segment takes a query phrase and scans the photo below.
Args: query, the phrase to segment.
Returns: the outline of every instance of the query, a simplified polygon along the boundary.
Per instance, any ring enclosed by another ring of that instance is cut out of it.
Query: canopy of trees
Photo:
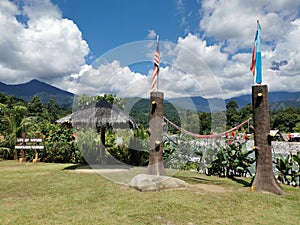
[[[22,100],[11,96],[0,93],[0,149],[5,148],[13,151],[17,137],[21,137],[22,132],[26,132],[29,137],[34,137],[35,132],[39,132],[44,139],[47,147],[47,152],[44,152],[44,158],[50,161],[60,161],[77,162],[82,160],[78,151],[78,147],[74,146],[72,139],[73,130],[61,126],[55,123],[56,120],[65,116],[72,112],[72,108],[61,108],[53,97],[48,103],[43,104],[39,97],[35,96],[28,103]],[[217,117],[218,113],[214,114],[203,112],[199,112],[183,109],[166,102],[164,105],[164,115],[176,124],[192,132],[202,134],[208,134],[212,131],[216,131],[212,127],[212,116]],[[74,106],[77,110],[87,105],[103,99],[107,100],[128,112],[133,119],[142,127],[146,130],[149,126],[149,100],[143,99],[135,103],[130,109],[126,109],[125,99],[119,98],[111,94],[107,94],[103,96],[90,96],[84,95],[77,98]],[[300,132],[300,108],[295,108],[287,107],[287,108],[274,111],[271,111],[271,129],[278,129],[283,133]],[[241,109],[235,101],[231,101],[226,104],[226,112],[221,112],[227,116],[226,127],[221,132],[238,124],[252,116],[252,106],[249,104]],[[174,133],[178,132],[172,126],[167,126],[168,132]],[[63,158],[60,154],[66,155]],[[8,158],[12,157],[11,153]]]

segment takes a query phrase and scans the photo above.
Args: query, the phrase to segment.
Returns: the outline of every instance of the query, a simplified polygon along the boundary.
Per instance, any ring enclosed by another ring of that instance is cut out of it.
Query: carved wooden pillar
[[[163,92],[151,92],[150,95],[150,151],[149,162],[148,166],[147,171],[148,174],[157,175],[166,175],[166,172],[164,168],[163,161],[163,121],[164,123],[163,116],[163,105],[164,97]]]
[[[274,175],[272,168],[273,163],[272,160],[272,150],[271,143],[272,139],[270,135],[270,117],[268,101],[268,90],[267,85],[257,85],[252,87],[252,105],[253,109],[254,131],[255,147],[256,167],[256,172],[255,177],[252,184],[251,190],[258,191],[265,191],[270,192],[276,194],[284,194],[281,188]]]

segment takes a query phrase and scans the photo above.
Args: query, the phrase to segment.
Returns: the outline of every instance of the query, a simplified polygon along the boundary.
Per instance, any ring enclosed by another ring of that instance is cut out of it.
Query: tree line
[[[0,157],[4,155],[8,158],[12,157],[16,140],[17,138],[22,136],[22,132],[26,132],[28,137],[33,137],[37,131],[45,141],[45,150],[42,155],[44,161],[59,162],[82,162],[82,158],[79,150],[73,140],[73,130],[55,123],[56,120],[65,116],[72,112],[72,108],[68,107],[60,107],[53,97],[44,105],[39,97],[35,96],[28,102],[18,98],[0,93]],[[165,116],[175,123],[191,132],[202,134],[208,134],[216,129],[212,127],[212,117],[218,117],[218,115],[206,112],[197,112],[189,110],[180,109],[169,103],[165,103],[164,110]],[[130,109],[126,109],[125,100],[110,94],[102,96],[81,96],[76,99],[75,106],[78,110],[88,104],[104,99],[113,103],[128,112],[133,119],[145,130],[149,127],[149,100],[137,103]],[[279,110],[271,111],[271,129],[278,129],[283,133],[300,132],[300,108],[294,108],[289,107]],[[225,129],[233,127],[252,116],[252,106],[249,104],[241,108],[238,105],[235,101],[231,101],[226,104],[226,111],[221,113],[225,115],[226,125]],[[167,128],[169,132],[174,133],[179,132],[169,125]]]

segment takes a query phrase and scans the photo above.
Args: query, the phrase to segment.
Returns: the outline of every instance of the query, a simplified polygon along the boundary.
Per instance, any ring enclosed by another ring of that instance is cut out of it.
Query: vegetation
[[[22,100],[11,96],[0,94],[1,103],[0,104],[0,117],[1,121],[0,130],[0,153],[2,154],[2,158],[7,159],[13,159],[15,154],[14,147],[16,143],[16,139],[22,136],[22,133],[26,133],[28,137],[35,138],[35,133],[39,132],[41,136],[45,141],[45,149],[41,154],[42,160],[54,162],[76,162],[81,161],[71,156],[73,151],[74,152],[76,148],[71,140],[72,130],[60,126],[54,123],[57,119],[70,113],[71,109],[65,108],[60,108],[53,98],[44,106],[40,99],[36,96],[32,98],[32,100],[26,103]],[[34,155],[32,150],[27,150],[27,160],[32,160]],[[16,152],[18,157],[21,152]],[[64,157],[61,153],[65,153]]]
[[[50,164],[46,163],[34,164],[20,164],[13,161],[0,161],[0,197],[1,201],[0,210],[0,224],[138,224],[232,224],[288,224],[295,225],[299,223],[300,197],[300,190],[282,184],[285,196],[260,194],[250,192],[250,180],[246,178],[224,179],[213,177],[208,177],[195,172],[185,171],[178,173],[174,176],[191,184],[192,188],[158,192],[140,192],[130,188],[110,182],[98,174],[88,173],[73,173],[74,164]]]
[[[291,153],[286,156],[279,155],[275,157],[274,164],[275,162],[276,167],[279,171],[277,179],[282,183],[294,186],[300,186],[300,152],[296,153],[298,154],[293,154]]]
[[[248,151],[246,147],[246,142],[242,143],[238,142],[230,142],[225,145],[220,145],[217,153],[214,159],[208,167],[207,175],[217,175],[221,177],[247,176],[247,172],[251,177],[252,175],[250,171],[249,168],[255,161],[255,158],[249,156],[254,151],[252,150]]]
[[[184,169],[194,169],[201,164],[210,165],[207,175],[214,174],[231,178],[224,179],[189,171],[180,171],[175,176],[193,185],[191,189],[142,193],[124,186],[117,185],[96,174],[81,174],[72,172],[76,165],[88,162],[96,164],[99,154],[99,133],[92,131],[79,134],[75,143],[73,129],[55,124],[55,120],[70,113],[71,109],[59,107],[54,98],[44,105],[36,96],[28,103],[16,98],[0,94],[0,159],[13,159],[15,140],[25,131],[30,138],[38,131],[44,139],[45,150],[39,153],[43,163],[35,164],[27,163],[21,164],[14,161],[0,161],[0,224],[191,224],[299,224],[299,207],[300,193],[298,188],[292,188],[286,184],[299,185],[300,180],[299,155],[279,156],[274,160],[279,173],[278,178],[282,183],[283,191],[287,194],[283,196],[256,194],[250,192],[251,178],[240,177],[249,172],[248,168],[253,162],[243,144],[237,142],[216,146],[206,146],[206,151],[200,146],[195,145],[192,139],[180,137],[166,138],[164,142],[164,157],[167,168]],[[128,164],[136,166],[144,166],[148,164],[149,148],[149,137],[146,129],[149,112],[141,112],[137,107],[132,109],[131,116],[140,123],[141,130],[129,131],[119,131],[110,129],[106,132],[107,152],[115,158]],[[211,130],[211,113],[184,111],[177,112],[171,104],[165,107],[169,119],[193,132],[208,134]],[[300,118],[299,109],[286,108],[286,109],[271,112],[271,129],[285,128],[284,132],[295,132],[299,130]],[[251,105],[239,109],[233,101],[227,104],[227,126],[232,127],[251,116]],[[191,158],[196,151],[201,161],[194,163]],[[33,151],[27,151],[26,157],[29,162],[33,159]],[[102,97],[115,101],[115,96],[107,95]],[[168,127],[169,134],[177,134],[176,130]],[[123,102],[120,98],[116,104],[122,109]],[[85,103],[76,105],[83,108]],[[121,144],[117,138],[123,138]],[[88,100],[93,102],[98,98]],[[46,162],[57,162],[52,164]],[[184,120],[180,121],[181,116]]]
[[[84,163],[87,159],[96,164],[99,152],[99,134],[95,131],[78,135],[77,142],[74,142],[74,134],[72,129],[56,124],[56,120],[71,113],[72,109],[59,106],[54,97],[48,103],[43,104],[39,97],[35,96],[27,103],[20,99],[8,95],[0,94],[0,116],[1,120],[0,127],[0,157],[4,159],[13,159],[14,155],[14,148],[17,137],[21,137],[22,133],[26,132],[28,137],[34,137],[35,133],[39,132],[41,137],[44,138],[45,151],[40,152],[41,161],[48,162],[79,163]],[[135,121],[140,125],[140,130],[125,132],[116,131],[112,129],[108,129],[106,133],[107,148],[107,152],[117,159],[132,165],[146,165],[148,161],[149,147],[149,137],[146,131],[149,121],[149,100],[142,99],[136,102],[130,110],[130,114]],[[164,106],[164,114],[172,121],[176,124],[194,133],[208,134],[213,130],[211,122],[213,114],[204,112],[195,112],[178,108],[167,102]],[[177,168],[193,168],[196,166],[187,158],[183,159],[183,152],[188,153],[188,151],[197,152],[201,152],[201,147],[193,146],[192,140],[181,140],[177,137],[178,140],[170,140],[166,139],[164,142],[164,158],[169,160],[166,166]],[[300,109],[289,108],[271,112],[271,129],[278,129],[283,132],[296,132],[300,130]],[[231,101],[226,104],[227,128],[230,128],[251,117],[252,111],[251,105],[247,105],[240,110],[236,102]],[[81,108],[88,104],[104,99],[116,105],[121,109],[125,108],[125,100],[110,94],[102,96],[89,96],[85,95],[77,97],[74,108]],[[202,152],[202,160],[211,163],[213,155],[219,150],[215,150]],[[166,126],[166,130],[170,135],[179,133],[176,129],[171,126]],[[26,158],[31,161],[34,156],[33,151],[28,150]],[[118,138],[123,140],[122,144],[118,143]],[[176,147],[181,150],[176,152]],[[180,142],[179,146],[175,144]],[[236,149],[232,151],[237,153]],[[183,166],[180,160],[183,160]]]
[[[272,129],[276,129],[280,130],[282,133],[299,132],[300,130],[300,108],[294,108],[288,107],[284,109],[271,112],[271,125]]]

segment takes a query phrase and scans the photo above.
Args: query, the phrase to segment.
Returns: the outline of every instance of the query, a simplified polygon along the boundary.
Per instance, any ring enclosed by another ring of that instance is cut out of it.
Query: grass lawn
[[[233,180],[222,178],[210,177],[189,171],[181,171],[173,176],[182,179],[191,184],[192,188],[151,192],[140,192],[123,185],[113,183],[96,173],[75,173],[68,168],[73,165],[65,164],[25,163],[21,164],[15,161],[0,161],[0,224],[144,224],[185,224],[189,225],[198,224],[300,224],[300,188],[295,188],[283,185],[285,196],[250,192],[249,185],[250,180],[237,178]]]

